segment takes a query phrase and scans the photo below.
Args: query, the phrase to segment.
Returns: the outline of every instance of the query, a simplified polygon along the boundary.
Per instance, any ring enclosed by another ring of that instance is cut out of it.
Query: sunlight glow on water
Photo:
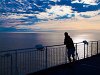
[[[94,38],[96,37],[92,35],[94,34],[79,34],[81,35],[77,35],[74,37],[73,38],[74,43],[76,43],[84,41],[84,40],[88,41],[97,40]]]

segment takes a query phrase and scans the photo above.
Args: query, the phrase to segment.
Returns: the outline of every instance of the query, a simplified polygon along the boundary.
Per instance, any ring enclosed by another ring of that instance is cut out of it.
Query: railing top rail
[[[16,49],[8,50],[0,51],[0,53],[7,52],[11,52],[21,50],[25,51],[23,50],[35,49],[35,47],[31,47],[33,48],[28,48]],[[65,44],[61,44],[57,45],[45,46],[43,47],[50,47],[59,46],[63,46]],[[79,43],[73,43],[75,44],[79,44],[84,42],[77,42]],[[99,42],[97,41],[87,41],[90,42]],[[99,39],[99,41],[100,41],[100,40]]]
[[[91,42],[99,42],[97,41],[88,41]]]
[[[57,45],[45,46],[43,47],[50,47],[59,46],[63,46],[65,44],[61,44]]]
[[[28,48],[16,49],[8,50],[0,51],[0,53],[5,52],[13,51],[12,52],[14,51],[23,50],[31,49],[35,49],[33,46],[32,48]]]

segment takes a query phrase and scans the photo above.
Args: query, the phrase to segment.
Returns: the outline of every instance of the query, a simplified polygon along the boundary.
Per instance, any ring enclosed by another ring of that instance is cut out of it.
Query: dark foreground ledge
[[[59,66],[49,68],[45,70],[42,70],[34,73],[26,74],[29,75],[100,75],[100,54],[93,56],[88,58],[77,61],[73,63],[64,64]]]

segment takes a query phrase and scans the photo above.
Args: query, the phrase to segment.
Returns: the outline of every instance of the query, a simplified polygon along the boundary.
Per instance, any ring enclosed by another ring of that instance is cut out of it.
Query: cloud
[[[64,16],[68,14],[70,14],[67,16],[70,17],[68,16],[71,15],[73,13],[72,8],[71,6],[64,6],[66,5],[61,6],[55,5],[57,6],[51,6],[51,8],[50,9],[46,9],[46,12],[42,12],[36,15],[38,17],[36,18],[43,19],[55,19],[55,18]]]
[[[60,2],[62,0],[49,0],[55,2]]]
[[[50,8],[52,9],[48,9],[47,10],[46,12],[42,12],[39,14],[25,14],[15,15],[11,15],[11,18],[10,15],[8,16],[6,20],[2,18],[1,23],[2,23],[4,24],[0,27],[11,28],[15,28],[17,30],[21,29],[24,30],[39,31],[53,31],[60,30],[77,29],[75,30],[80,29],[84,28],[83,27],[82,23],[83,24],[84,24],[86,25],[83,25],[87,27],[89,24],[90,29],[93,28],[93,27],[94,26],[90,27],[92,26],[91,25],[95,24],[94,25],[96,25],[97,22],[97,26],[99,24],[99,20],[100,18],[98,14],[100,13],[100,10],[96,11],[80,12],[82,13],[77,12],[73,12],[69,6],[64,12],[62,9],[61,11],[61,8],[65,8],[66,6],[63,7],[59,6],[55,6],[55,7]],[[54,11],[53,9],[55,8],[57,7],[58,8]],[[66,19],[66,17],[67,15],[67,18],[70,17],[70,19]],[[62,14],[57,13],[57,12],[61,12]],[[49,16],[50,13],[53,16]],[[70,11],[66,11],[68,8],[69,10]],[[97,17],[99,18],[95,18]],[[81,26],[82,24],[82,28]],[[94,27],[95,28],[96,28],[95,26]],[[47,20],[44,20],[45,19]],[[7,22],[4,22],[5,21]]]
[[[78,19],[73,19],[65,20],[51,21],[50,21],[46,23],[39,23],[35,25],[39,27],[40,27],[40,31],[42,29],[46,30],[44,29],[48,30],[46,29],[50,30],[54,30],[52,31],[56,30],[54,31],[67,30],[100,30],[100,24],[99,26],[100,22],[100,16],[96,16],[88,19],[82,18],[79,16]]]
[[[74,0],[70,3],[80,3],[92,5],[98,5],[97,1],[99,0]]]
[[[16,26],[15,25],[16,29],[28,29],[32,31],[32,30],[35,31],[60,31],[65,30],[63,31],[70,30],[100,30],[100,24],[99,26],[100,22],[100,16],[96,16],[91,18],[86,19],[82,17],[78,16],[77,17],[77,18],[62,20],[55,20],[57,21],[52,20],[42,23],[38,23],[34,25],[30,25],[24,26],[22,25]]]
[[[72,6],[68,6],[62,5],[63,6],[57,5],[53,6],[52,5],[50,9],[46,9],[46,11],[45,12],[41,12],[38,14],[36,14],[36,16],[37,18],[42,20],[45,19],[48,21],[49,20],[62,19],[67,19],[75,17],[80,16],[84,18],[90,18],[95,16],[99,14],[97,13],[100,13],[100,11],[99,10],[95,11],[88,11],[84,12],[83,10],[83,12],[73,11],[73,10]]]
[[[92,11],[82,12],[78,13],[79,16],[85,18],[91,18],[97,16],[98,16],[98,15],[100,12],[100,10],[96,11]]]

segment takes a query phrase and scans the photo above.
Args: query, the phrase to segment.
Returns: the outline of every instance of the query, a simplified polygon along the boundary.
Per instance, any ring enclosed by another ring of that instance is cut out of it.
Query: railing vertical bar
[[[5,63],[2,63],[1,66],[2,66],[1,73],[3,75],[3,68],[5,65],[3,64]],[[1,57],[2,61],[3,62],[4,62],[4,61]],[[4,66],[3,66],[3,65],[4,65]]]
[[[41,69],[42,67],[42,51],[40,51],[40,59]]]
[[[55,52],[56,50],[55,55],[56,53],[55,61],[55,65],[59,63],[56,62],[60,62],[56,59],[58,59],[57,54],[58,56],[59,48],[55,48]]]
[[[62,53],[61,52],[62,56],[64,55],[64,51],[63,46],[61,51]],[[62,57],[63,59],[65,58],[63,57]],[[64,60],[63,61],[65,64]]]
[[[60,63],[62,60],[61,60],[62,54],[61,54],[62,52],[61,52],[61,47],[59,51],[59,54],[58,55],[59,58],[58,58],[59,63],[58,64],[60,64]],[[63,50],[62,51],[63,51]]]
[[[56,52],[56,48],[54,48],[55,54],[54,52],[55,55],[54,62],[55,60],[54,64],[55,66],[56,62],[56,57],[57,53]]]
[[[8,57],[5,53],[5,62],[6,66],[5,67],[6,71],[5,71],[7,75],[8,73],[8,65],[9,67],[8,62]]]
[[[61,47],[58,55],[60,57],[58,59],[59,63],[57,64],[61,64],[62,60],[61,57],[62,59],[62,53],[63,51]]]
[[[52,49],[50,49],[49,52],[49,60],[52,61]],[[48,66],[49,64],[49,68],[51,66],[51,62],[49,62]]]
[[[87,45],[87,58],[88,56],[88,43]]]
[[[46,63],[45,67],[46,69],[48,65],[47,58],[47,47],[46,45],[45,56],[46,54],[45,65]]]
[[[60,48],[58,56],[59,57],[58,61],[60,62],[58,64],[62,64],[60,63],[62,61],[61,57],[62,59],[62,52],[63,52],[62,48]]]
[[[78,56],[77,49],[77,42],[76,44],[76,61]]]
[[[32,66],[31,62],[32,64],[32,50],[30,53],[30,73],[32,69],[33,64]]]
[[[44,63],[43,62],[44,56],[43,58],[44,49],[42,52],[42,63]],[[42,68],[43,68],[43,64],[42,64]]]
[[[42,61],[43,59],[42,54],[42,50],[40,56],[41,54],[41,64],[40,62],[41,65],[41,69],[42,67]]]
[[[31,59],[32,50],[30,53],[30,73],[32,69],[31,70],[32,64],[31,66],[32,58]]]
[[[55,57],[55,53],[53,52],[55,52],[53,48],[52,49],[52,60],[50,61],[54,63],[55,62],[53,62]],[[52,63],[51,64],[52,67]],[[54,56],[53,57],[53,55],[54,55]]]
[[[56,55],[55,60],[55,64],[57,64],[58,60],[57,61],[58,57],[57,56],[59,51],[59,47],[58,49],[56,48],[55,47],[56,54],[55,52]],[[57,53],[57,51],[58,51],[58,52]]]
[[[85,57],[85,42],[84,44],[84,59]]]
[[[67,56],[68,56],[67,52],[67,48],[65,46],[65,59],[66,63],[68,63],[67,60]]]
[[[91,57],[92,55],[92,46],[93,42],[91,42]]]
[[[55,62],[56,52],[55,48],[53,48],[54,52],[54,64],[55,66]]]
[[[53,57],[52,58],[50,62],[51,63],[50,68],[52,65],[52,61],[54,61],[54,57],[56,56],[53,56],[54,50],[53,51],[53,47],[50,51],[51,51],[50,57]],[[51,56],[51,55],[52,55],[52,56]]]
[[[28,65],[29,65],[28,68],[28,73],[30,70],[30,64],[29,66],[30,60],[30,50],[28,53],[28,62],[29,60]]]
[[[56,65],[56,57],[57,53],[56,52],[56,48],[54,48],[55,54],[54,62],[55,60],[54,65]]]
[[[60,63],[61,60],[59,60],[62,56],[61,55],[61,51],[60,53],[61,49],[60,47],[59,49],[58,52],[59,50],[57,57],[57,64],[61,64]]]
[[[6,60],[6,56],[4,56],[4,62],[5,66],[4,69],[6,69],[4,73],[6,75],[7,74],[6,70],[7,72],[6,65],[7,67]]]
[[[54,52],[54,64],[55,66],[55,61],[56,53],[55,48],[53,48]]]
[[[37,59],[39,58],[39,54],[37,49],[36,54],[35,60],[37,61],[36,66],[36,70],[38,70],[38,65],[39,63]]]
[[[21,66],[24,66],[20,64],[22,63],[21,62],[22,56],[20,52],[19,55],[20,58],[19,59],[20,68],[19,69],[19,73],[21,73]]]
[[[40,65],[41,61],[41,56],[40,58],[41,54],[40,56],[40,51],[38,51],[38,55],[39,61],[38,60],[39,64],[38,67]],[[39,68],[40,71],[41,66],[37,68]]]
[[[34,54],[34,59],[33,57],[34,60],[33,61],[36,61],[36,55],[37,51],[34,51],[36,52],[32,54]],[[35,68],[36,69],[37,69],[36,65]],[[36,62],[35,65],[37,64]],[[34,62],[32,62],[32,63],[33,63]]]
[[[24,66],[24,73],[27,71],[26,66],[26,61],[25,63],[26,59],[26,52],[24,52],[24,59],[25,59],[24,63],[25,61]]]
[[[6,70],[5,69],[4,73],[6,75],[7,72],[6,71],[7,70],[6,67],[6,59],[5,61],[6,57],[4,55],[4,66],[5,64],[3,71],[5,68]]]
[[[0,75],[1,75],[2,69],[2,65],[1,60],[2,62],[1,55],[0,57],[0,61],[1,59],[0,64],[1,62],[0,66],[1,66],[0,69]]]
[[[19,75],[18,70],[17,61],[18,63],[17,58],[17,51],[16,49],[15,58],[15,62],[16,72],[15,70],[16,75]]]
[[[22,52],[21,57],[22,55],[22,61],[24,61],[24,54]],[[24,66],[24,62],[22,62],[22,69]],[[24,72],[24,70],[21,71]]]
[[[6,66],[4,65],[4,60],[2,59],[2,61],[3,63],[1,65],[2,66],[2,69],[1,69],[2,71],[1,71],[1,74],[3,75],[3,67]],[[4,65],[4,66],[3,66]]]
[[[39,51],[39,59],[40,57],[39,62],[40,60],[39,65],[40,65],[39,69],[41,69],[41,64],[40,66],[41,62],[41,51]]]
[[[29,65],[28,68],[28,73],[30,70],[30,50],[28,53],[28,62],[29,60],[28,65]]]
[[[42,62],[42,55],[41,50],[39,56],[40,54],[40,65]],[[40,70],[42,67],[43,66],[40,66]]]
[[[56,48],[55,47],[56,54],[55,52],[56,55],[55,60],[55,64],[59,64],[57,63],[58,61],[59,56],[58,58],[57,56],[59,51],[59,47],[58,49]],[[57,51],[58,51],[58,52],[57,53]]]
[[[39,67],[40,61],[40,54],[38,49],[38,56],[37,54],[38,57],[37,58],[39,59],[38,62],[38,69],[41,69]]]
[[[44,64],[44,49],[42,55],[43,62]],[[42,68],[44,68],[44,66],[42,63]]]
[[[98,53],[98,40],[97,42],[97,55]]]
[[[39,60],[39,52],[38,51],[40,50],[38,50],[36,55],[36,59],[38,58]],[[36,60],[37,62],[37,71],[38,69],[39,62],[40,61]]]
[[[13,66],[12,61],[13,63],[12,58],[12,54],[11,56],[11,75],[13,75],[12,68],[12,64]]]
[[[43,68],[45,68],[44,64],[45,62],[45,48],[43,54],[43,60],[44,58],[43,63]]]
[[[41,62],[44,63],[44,51],[43,49],[42,55],[42,59],[43,61]],[[44,68],[43,64],[42,64],[42,68]]]
[[[49,56],[51,53],[51,52],[48,48],[49,53],[48,51],[48,57],[49,61],[51,61],[52,57],[49,57]],[[48,62],[48,66],[52,65],[50,64],[52,63]],[[51,54],[51,56],[52,56],[52,55]]]
[[[0,61],[1,59],[0,64],[1,62],[0,67],[1,65],[0,70],[0,75],[2,75],[2,59],[0,55]]]

